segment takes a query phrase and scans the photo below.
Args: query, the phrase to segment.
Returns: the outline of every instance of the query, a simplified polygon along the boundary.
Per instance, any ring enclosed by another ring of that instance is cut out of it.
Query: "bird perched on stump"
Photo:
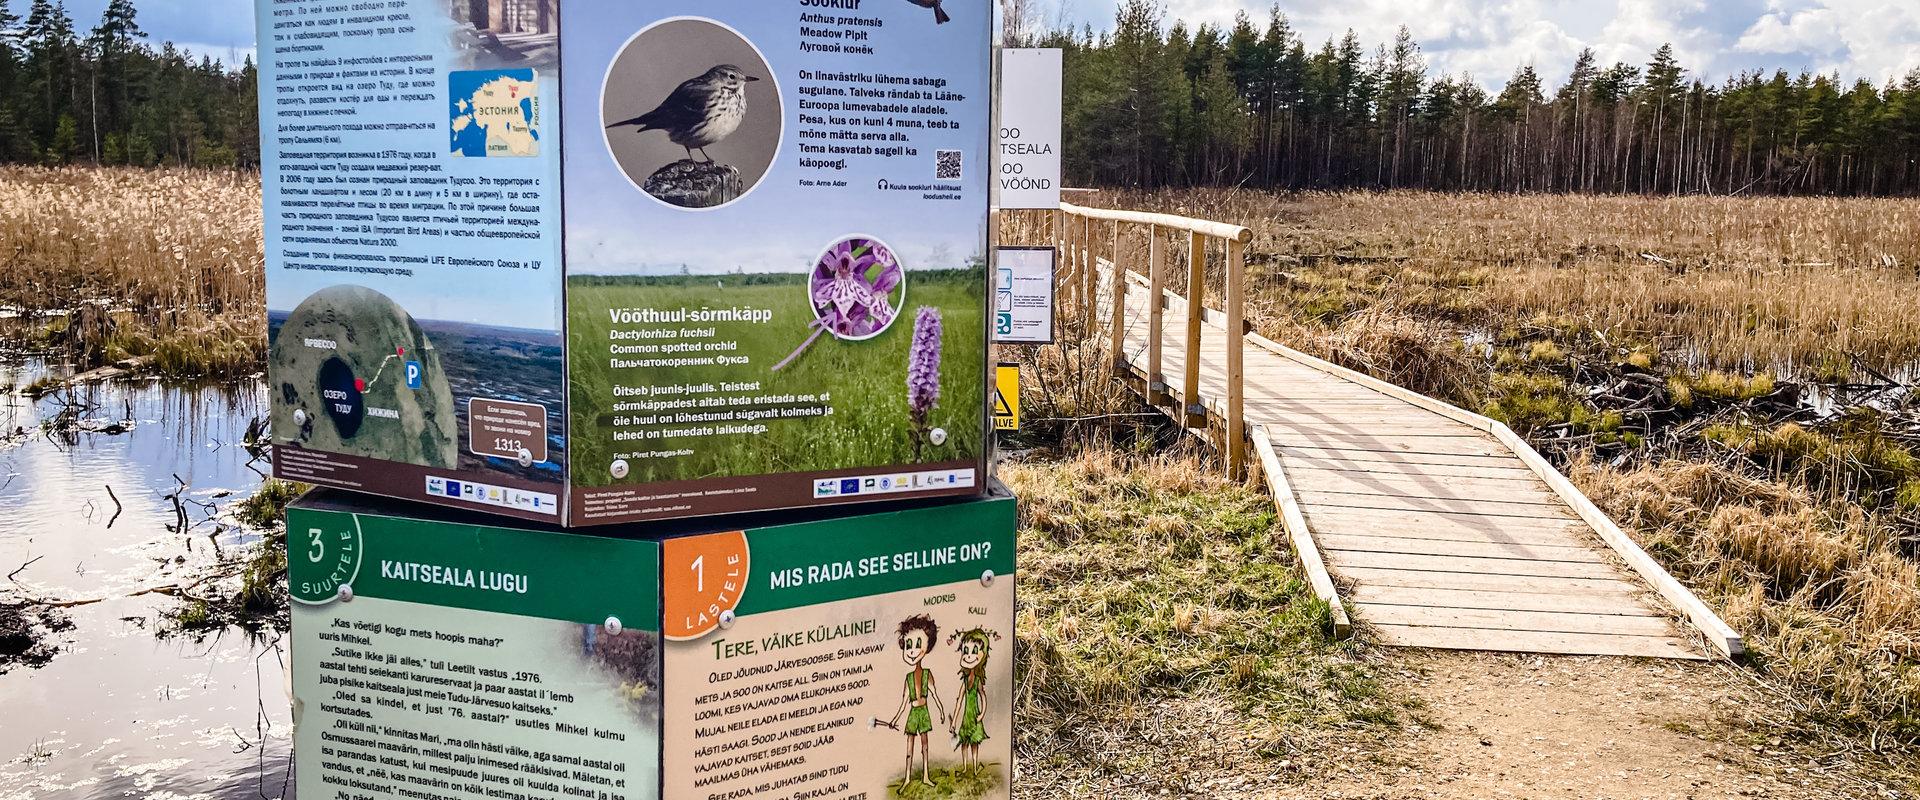
[[[709,163],[713,160],[703,149],[733,134],[744,119],[747,107],[746,84],[760,79],[729,63],[713,67],[701,75],[681,83],[658,107],[640,116],[608,125],[609,129],[625,126],[637,126],[639,131],[660,130],[667,132],[670,141],[686,149],[690,161],[694,150],[699,150]]]
[[[915,5],[933,9],[935,16],[936,24],[943,24],[949,22],[951,18],[942,7],[943,0],[907,0]]]

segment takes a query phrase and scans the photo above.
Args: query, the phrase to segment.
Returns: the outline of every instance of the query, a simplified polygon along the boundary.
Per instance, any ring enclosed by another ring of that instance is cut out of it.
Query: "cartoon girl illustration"
[[[984,724],[985,706],[987,702],[987,671],[992,641],[999,638],[999,634],[977,627],[951,636],[948,644],[957,640],[961,669],[959,673],[961,685],[955,701],[957,712],[950,721],[949,729],[953,736],[956,748],[962,752],[964,762],[968,767],[978,766],[980,745],[988,737]]]
[[[905,679],[901,703],[889,725],[906,734],[908,741],[905,773],[901,784],[902,790],[911,782],[915,742],[920,748],[922,767],[922,781],[931,787],[930,768],[929,732],[933,729],[933,717],[928,707],[930,701],[944,724],[947,716],[938,696],[932,671],[923,666],[923,662],[938,641],[938,625],[927,615],[916,615],[901,622],[897,633],[903,659],[911,668]],[[906,716],[905,727],[898,727],[903,712]]]

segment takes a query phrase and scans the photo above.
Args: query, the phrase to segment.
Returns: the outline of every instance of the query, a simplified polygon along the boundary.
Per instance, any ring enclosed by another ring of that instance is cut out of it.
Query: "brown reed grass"
[[[224,171],[0,167],[0,304],[23,324],[19,335],[24,341],[68,349],[82,368],[139,356],[164,373],[187,375],[232,375],[256,370],[264,354],[263,262],[259,179],[256,174]]]
[[[1334,317],[1378,302],[1413,307],[1491,328],[1537,318],[1570,319],[1620,339],[1658,342],[1667,350],[1685,350],[1701,368],[1804,370],[1842,358],[1884,371],[1907,368],[1920,352],[1920,210],[1911,199],[1767,198],[1440,194],[1411,192],[1282,195],[1230,190],[1101,193],[1097,205],[1178,213],[1246,225],[1256,232],[1248,251],[1268,285],[1303,289],[1308,302],[1272,308],[1277,318],[1255,320],[1264,327]]]

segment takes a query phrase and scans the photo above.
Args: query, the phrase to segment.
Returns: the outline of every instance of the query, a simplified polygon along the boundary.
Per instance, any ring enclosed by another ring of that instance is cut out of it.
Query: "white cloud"
[[[1643,66],[1662,43],[1669,43],[1690,75],[1715,83],[1747,69],[1837,71],[1847,80],[1864,77],[1882,84],[1920,65],[1920,3],[1913,0],[1289,0],[1280,7],[1311,50],[1353,28],[1367,49],[1390,41],[1404,23],[1420,44],[1433,72],[1470,72],[1482,84],[1497,89],[1521,64],[1532,64],[1550,86],[1564,80],[1578,51],[1591,46],[1603,66],[1618,61]],[[1235,14],[1243,10],[1264,29],[1272,0],[1165,0],[1169,18],[1230,27]],[[1110,28],[1116,0],[1062,0],[1069,19]]]
[[[1882,84],[1920,67],[1920,3],[1873,0],[1824,0],[1811,7],[1776,9],[1756,20],[1732,46],[1737,52],[1771,56],[1804,55],[1811,61],[1806,66],[1816,72],[1840,72],[1844,78],[1866,78]]]

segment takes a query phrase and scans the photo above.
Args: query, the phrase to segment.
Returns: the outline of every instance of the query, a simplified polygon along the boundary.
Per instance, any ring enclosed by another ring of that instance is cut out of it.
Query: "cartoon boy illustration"
[[[929,701],[943,723],[947,721],[947,716],[938,696],[932,671],[923,666],[923,662],[938,641],[938,626],[928,615],[917,615],[900,622],[897,634],[903,659],[911,668],[905,679],[901,704],[889,725],[905,733],[908,739],[905,774],[901,784],[902,790],[910,783],[916,740],[921,754],[923,782],[931,786],[930,769],[929,733],[933,728],[933,718],[928,709]],[[898,727],[903,712],[907,715],[904,728]]]
[[[964,762],[968,767],[978,766],[980,745],[988,737],[984,725],[985,706],[987,702],[987,669],[992,641],[999,638],[999,634],[978,627],[955,634],[948,640],[951,645],[956,639],[961,669],[959,673],[961,685],[955,701],[957,712],[948,724],[956,746],[962,753]]]

